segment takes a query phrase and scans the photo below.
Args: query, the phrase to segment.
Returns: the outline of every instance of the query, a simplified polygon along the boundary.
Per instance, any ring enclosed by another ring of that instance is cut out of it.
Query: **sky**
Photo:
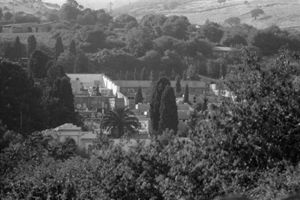
[[[110,0],[77,0],[77,2],[85,7],[94,8],[92,9],[108,8]],[[112,4],[113,2],[113,7],[117,7],[128,4],[131,2],[136,1],[136,0],[111,0]],[[42,0],[45,2],[56,3],[60,5],[66,2],[66,0]]]

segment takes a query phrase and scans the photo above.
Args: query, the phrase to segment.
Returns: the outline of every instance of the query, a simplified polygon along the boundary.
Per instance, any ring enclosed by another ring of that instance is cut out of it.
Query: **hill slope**
[[[51,3],[44,2],[40,0],[1,0],[0,3],[0,9],[1,7],[4,11],[4,12],[8,11],[13,13],[14,12],[22,12],[30,14],[43,13],[53,10],[57,10],[61,7],[59,5]]]
[[[277,0],[228,0],[223,3],[218,3],[218,0],[139,0],[139,1],[130,5],[124,6],[114,11],[119,14],[122,13],[128,13],[140,19],[143,15],[152,13],[170,15],[184,15],[188,17],[191,23],[196,24],[203,24],[208,19],[222,24],[226,18],[233,17],[239,17],[242,23],[250,24],[258,28],[264,28],[272,25],[276,25],[282,28],[291,28],[300,30],[300,0],[291,0],[287,1]],[[256,20],[252,18],[250,11],[256,8],[260,8],[264,10],[265,14],[256,19]]]

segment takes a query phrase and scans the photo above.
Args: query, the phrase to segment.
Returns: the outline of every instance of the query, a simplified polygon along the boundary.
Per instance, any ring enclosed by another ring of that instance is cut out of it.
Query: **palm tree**
[[[124,136],[125,133],[131,134],[136,132],[136,129],[140,127],[140,125],[139,121],[134,115],[128,108],[115,108],[114,110],[110,111],[106,114],[104,115],[102,120],[101,123],[101,127],[104,128],[108,128],[112,130],[116,130],[117,133],[112,132],[113,136],[118,138]]]

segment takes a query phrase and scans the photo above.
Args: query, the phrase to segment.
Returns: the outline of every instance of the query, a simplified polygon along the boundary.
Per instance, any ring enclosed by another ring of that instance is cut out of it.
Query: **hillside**
[[[39,0],[1,0],[0,3],[0,9],[1,7],[4,11],[4,12],[8,11],[13,13],[16,12],[22,12],[30,14],[44,13],[48,12],[52,10],[57,10],[61,7],[59,5],[51,3],[49,3]]]
[[[223,23],[226,18],[233,17],[238,17],[241,19],[241,23],[245,23],[250,24],[258,28],[264,28],[272,25],[276,25],[282,28],[292,29],[296,29],[300,30],[300,0],[291,0],[287,1],[277,0],[227,0],[221,4],[216,0],[143,0],[139,0],[139,1],[130,5],[124,6],[114,11],[117,14],[124,13],[128,13],[140,19],[143,15],[152,13],[170,15],[184,15],[188,17],[191,23],[196,24],[203,24],[207,20]],[[252,18],[250,11],[256,8],[260,8],[264,10],[265,14],[256,19]]]

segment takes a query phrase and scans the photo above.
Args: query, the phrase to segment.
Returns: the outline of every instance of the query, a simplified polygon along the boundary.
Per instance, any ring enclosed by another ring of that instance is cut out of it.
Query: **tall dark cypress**
[[[76,50],[76,45],[74,40],[72,40],[70,44],[69,50],[71,54],[76,55],[77,51]]]
[[[49,94],[47,94],[47,104],[46,106],[48,114],[48,121],[49,127],[56,127],[62,124],[66,123],[70,123],[79,124],[76,120],[76,114],[74,108],[74,99],[71,86],[70,81],[68,77],[65,76],[61,78],[57,78],[54,82],[51,87],[51,90]]]
[[[150,105],[150,113],[151,123],[152,129],[154,134],[158,132],[159,127],[160,115],[160,111],[161,97],[163,92],[166,87],[171,85],[169,80],[166,78],[161,78],[157,83],[153,89],[152,97]]]
[[[49,62],[50,58],[45,54],[41,51],[37,50],[33,52],[29,60],[28,69],[28,70],[30,74],[33,78],[45,78],[47,74],[47,63]]]
[[[139,87],[135,97],[135,104],[142,103],[143,103],[143,98],[142,91],[141,87]]]
[[[178,125],[178,113],[177,108],[176,99],[173,88],[167,85],[163,92],[161,99],[160,108],[159,110],[160,114],[159,128],[158,129],[160,134],[161,134],[167,129],[172,130],[176,133],[175,134],[177,133]]]
[[[177,76],[176,79],[176,92],[177,96],[179,96],[181,92],[182,88],[181,87],[181,81],[180,76]]]
[[[184,98],[183,102],[185,103],[189,103],[189,88],[188,83],[185,88],[184,94]]]
[[[55,54],[56,60],[60,55],[60,54],[64,52],[64,48],[63,46],[62,39],[59,35],[56,40],[55,49]]]
[[[79,52],[76,58],[74,66],[74,73],[86,73],[90,70],[88,68],[89,64],[89,61],[87,57],[83,52]]]
[[[14,43],[13,48],[13,55],[15,56],[13,56],[15,60],[19,60],[22,56],[22,44],[21,44],[19,36],[17,36]]]
[[[30,35],[27,40],[27,46],[28,44],[27,49],[27,53],[28,57],[30,57],[32,53],[36,50],[37,43],[36,39],[34,35]]]

